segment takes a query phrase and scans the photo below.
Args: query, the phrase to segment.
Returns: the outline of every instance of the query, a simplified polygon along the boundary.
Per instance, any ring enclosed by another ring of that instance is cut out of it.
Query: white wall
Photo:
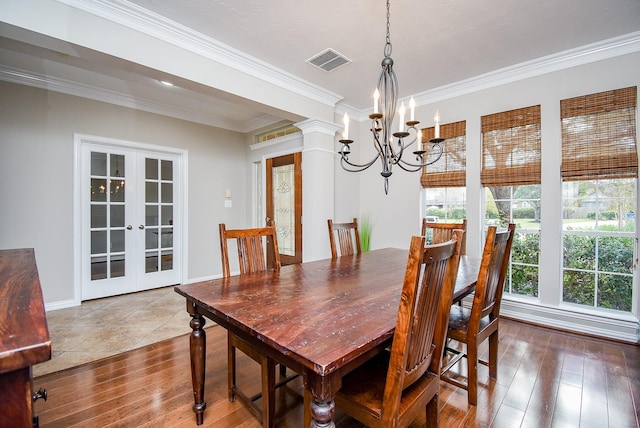
[[[53,92],[8,83],[0,82],[0,180],[0,249],[34,247],[46,304],[73,300],[73,143],[74,132],[188,150],[188,259],[185,268],[189,279],[221,274],[217,224],[221,222],[236,222],[240,219],[250,222],[251,195],[246,184],[248,167],[243,134],[237,133]],[[224,208],[225,189],[233,189],[234,208]]]

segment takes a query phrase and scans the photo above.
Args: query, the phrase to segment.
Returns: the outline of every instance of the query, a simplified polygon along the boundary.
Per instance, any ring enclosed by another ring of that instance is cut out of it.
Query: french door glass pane
[[[124,205],[111,205],[110,210],[110,222],[112,227],[125,227],[125,209]]]
[[[157,205],[148,205],[145,207],[146,213],[146,223],[147,227],[153,226],[157,226],[158,224],[158,209]]]
[[[97,205],[95,204],[91,206],[91,228],[104,228],[107,226],[107,222],[106,205]]]
[[[99,152],[91,152],[91,175],[96,176],[106,176],[107,166],[107,154]]]

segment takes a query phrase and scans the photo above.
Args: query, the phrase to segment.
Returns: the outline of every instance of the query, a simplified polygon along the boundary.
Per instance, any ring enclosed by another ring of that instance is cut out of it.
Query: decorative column
[[[303,136],[302,169],[303,207],[302,219],[303,239],[303,262],[327,258],[331,256],[327,225],[327,219],[332,218],[334,211],[334,160],[335,152],[334,148],[335,134],[341,127],[334,123],[319,119],[308,119],[294,124],[302,130]]]

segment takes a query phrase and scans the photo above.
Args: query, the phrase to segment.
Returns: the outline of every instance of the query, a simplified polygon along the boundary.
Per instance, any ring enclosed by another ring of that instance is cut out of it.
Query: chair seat
[[[441,370],[441,379],[454,385],[467,390],[468,403],[476,406],[478,393],[477,368],[479,363],[489,366],[489,377],[496,380],[498,367],[499,317],[500,306],[504,284],[508,271],[512,244],[515,231],[515,223],[510,223],[506,231],[497,232],[497,226],[490,226],[487,231],[481,264],[475,288],[473,301],[471,309],[460,306],[450,307],[447,340],[457,341],[459,346],[455,349],[447,346],[445,351],[455,354],[450,358],[446,358]],[[466,359],[466,377],[465,381],[446,375],[448,371],[457,364],[462,358]],[[478,346],[487,339],[489,347],[488,354],[488,361],[480,360]]]
[[[468,328],[471,314],[471,309],[461,306],[452,306],[449,317],[449,329],[448,336],[452,339],[457,340],[466,338]],[[487,328],[491,322],[488,315],[480,320],[480,330],[483,330]]]
[[[386,378],[390,360],[390,352],[384,351],[343,378],[343,385],[336,395],[336,404],[350,414],[357,414],[361,415],[359,419],[370,426],[377,426],[375,422],[381,420],[383,398]],[[399,409],[401,414],[409,414],[405,411],[410,407],[415,406],[424,407],[430,398],[437,394],[439,387],[439,376],[431,372],[427,371],[422,377],[403,391]],[[424,404],[417,404],[422,399]]]

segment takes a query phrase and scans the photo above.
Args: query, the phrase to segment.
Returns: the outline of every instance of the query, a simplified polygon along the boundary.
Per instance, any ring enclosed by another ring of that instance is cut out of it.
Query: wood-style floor
[[[498,380],[489,382],[487,368],[481,365],[478,407],[466,405],[466,392],[441,382],[440,425],[444,427],[638,427],[640,418],[640,347],[560,332],[503,319],[500,328],[500,351]],[[47,388],[48,402],[38,400],[35,405],[42,427],[196,427],[193,409],[187,334],[85,365],[34,378],[34,388]],[[207,330],[207,380],[205,388],[206,407],[203,427],[260,427],[259,423],[238,403],[229,403],[227,395],[226,331],[217,325]],[[296,380],[292,385],[279,389],[278,396],[279,427],[301,427],[303,418],[300,381]],[[259,368],[251,360],[240,359],[239,363],[241,387],[258,390]],[[338,411],[336,415],[337,427],[355,428],[363,426]],[[413,423],[411,427],[421,427],[426,424],[423,417]]]

